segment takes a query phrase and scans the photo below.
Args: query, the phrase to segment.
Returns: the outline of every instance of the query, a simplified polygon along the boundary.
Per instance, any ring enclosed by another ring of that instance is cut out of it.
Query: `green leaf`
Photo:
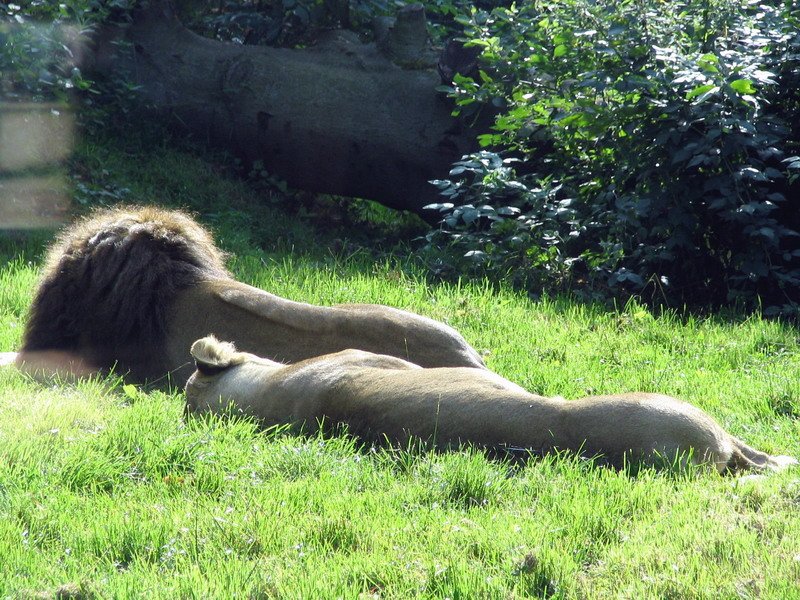
[[[753,94],[757,92],[757,90],[749,79],[737,79],[729,84],[735,91],[741,94]]]
[[[708,53],[701,56],[698,60],[698,66],[704,71],[713,73],[717,73],[720,71],[717,67],[719,60],[717,56],[710,53]]]
[[[486,147],[499,144],[502,142],[502,136],[494,134],[483,134],[478,136],[478,142],[481,147]]]
[[[686,94],[686,99],[691,100],[697,97],[705,94],[710,95],[718,91],[719,87],[712,84],[705,84],[695,88]]]
[[[557,58],[563,56],[567,54],[568,48],[565,44],[561,44],[557,46],[556,46],[553,52],[553,56]]]

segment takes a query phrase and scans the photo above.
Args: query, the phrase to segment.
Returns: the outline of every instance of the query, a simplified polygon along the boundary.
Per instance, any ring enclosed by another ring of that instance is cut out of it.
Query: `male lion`
[[[233,345],[208,336],[195,342],[190,350],[198,367],[186,385],[187,412],[223,412],[229,405],[268,424],[295,423],[313,427],[322,421],[346,423],[353,434],[369,439],[383,437],[402,442],[412,436],[431,441],[441,447],[465,442],[488,448],[512,447],[541,452],[567,448],[590,455],[600,455],[613,466],[621,467],[626,460],[650,462],[678,457],[696,464],[710,464],[720,472],[750,469],[779,469],[798,462],[789,456],[771,456],[752,448],[730,435],[705,412],[687,403],[664,395],[639,393],[584,398],[574,401],[536,396],[490,371],[466,368],[443,368],[423,369],[402,359],[356,350],[347,350],[286,365],[235,350]]]
[[[356,348],[402,357],[423,367],[454,366],[485,368],[479,354],[453,329],[428,318],[385,306],[352,304],[325,308],[287,300],[232,279],[209,232],[185,213],[150,207],[129,207],[98,211],[67,228],[50,249],[42,279],[34,297],[17,364],[30,373],[85,375],[114,368],[132,380],[184,384],[193,370],[188,350],[192,342],[209,333],[234,341],[242,348],[286,363],[348,348]]]

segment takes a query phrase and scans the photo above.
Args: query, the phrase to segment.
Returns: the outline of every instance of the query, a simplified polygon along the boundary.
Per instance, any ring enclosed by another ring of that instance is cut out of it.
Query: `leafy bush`
[[[445,214],[441,228],[427,234],[428,254],[435,256],[435,269],[439,271],[454,270],[459,273],[478,275],[486,271],[500,275],[518,285],[551,284],[555,281],[563,283],[569,272],[569,263],[562,260],[560,245],[579,225],[570,199],[559,199],[560,186],[534,178],[520,178],[511,166],[519,159],[505,158],[484,150],[454,164],[451,175],[459,180],[434,180],[444,197],[451,201],[429,205]],[[434,253],[433,248],[447,248],[445,253]]]
[[[800,58],[800,9],[792,2],[753,3],[720,1],[596,3],[589,0],[534,2],[488,11],[473,10],[461,20],[471,44],[480,46],[485,67],[477,80],[458,76],[449,91],[462,115],[496,110],[493,131],[479,138],[482,145],[495,151],[476,154],[455,165],[449,180],[436,182],[448,201],[432,206],[444,214],[441,230],[430,234],[428,246],[498,277],[513,269],[517,279],[538,285],[580,281],[605,294],[657,292],[660,299],[675,303],[768,305],[770,312],[797,312],[800,295],[800,201],[798,141]],[[523,159],[515,165],[507,160],[510,155]]]
[[[39,0],[23,3],[0,3],[0,101],[69,104],[81,108],[75,113],[81,126],[106,129],[119,123],[119,114],[128,114],[133,110],[138,88],[123,75],[117,75],[98,81],[90,79],[81,69],[81,58],[87,54],[87,44],[95,29],[105,23],[123,25],[129,21],[138,0],[67,0],[58,3]]]
[[[373,20],[377,17],[392,15],[400,8],[413,2],[406,0],[229,0],[217,3],[209,3],[202,0],[176,0],[184,19],[192,29],[208,37],[241,44],[293,47],[315,42],[315,34],[323,30],[334,28],[350,29],[369,39],[373,32]],[[454,17],[473,6],[489,9],[499,5],[511,5],[511,0],[426,0],[425,5],[431,39],[440,42],[452,36],[457,29]]]
[[[32,101],[57,100],[64,101],[73,90],[86,90],[92,85],[74,64],[71,46],[81,34],[89,9],[84,3],[56,4],[40,2],[34,2],[25,7],[15,4],[0,4],[0,79],[2,83],[0,97],[6,100],[21,100]]]
[[[191,28],[208,37],[241,44],[292,47],[308,43],[319,30],[339,27],[361,31],[369,29],[373,16],[389,13],[394,5],[387,0],[234,0],[213,6],[192,0],[183,0],[183,11]]]

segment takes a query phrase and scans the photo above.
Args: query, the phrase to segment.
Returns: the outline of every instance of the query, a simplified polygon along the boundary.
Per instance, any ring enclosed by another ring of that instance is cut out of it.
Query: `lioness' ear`
[[[198,340],[193,343],[190,351],[195,360],[195,364],[198,371],[205,375],[214,375],[234,365],[242,364],[245,360],[245,355],[236,351],[235,347],[232,343],[220,341],[212,335]]]

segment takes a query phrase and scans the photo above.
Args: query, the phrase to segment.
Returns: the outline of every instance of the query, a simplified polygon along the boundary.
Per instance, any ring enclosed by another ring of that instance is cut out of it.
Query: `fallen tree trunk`
[[[123,74],[140,87],[143,101],[166,113],[187,133],[225,148],[246,161],[261,161],[267,170],[286,180],[291,186],[315,192],[372,199],[391,207],[423,213],[422,206],[437,199],[437,191],[428,180],[446,177],[452,163],[474,148],[475,132],[461,126],[452,116],[449,101],[434,90],[441,81],[433,68],[402,68],[387,56],[406,65],[424,63],[428,59],[413,60],[414,55],[396,39],[380,44],[364,44],[346,32],[333,32],[314,47],[300,50],[238,45],[214,41],[192,33],[180,23],[170,3],[162,0],[136,12],[130,25],[98,40],[94,67],[103,74]],[[127,51],[119,52],[119,36],[129,42]],[[411,14],[411,20],[419,21],[419,14]]]

